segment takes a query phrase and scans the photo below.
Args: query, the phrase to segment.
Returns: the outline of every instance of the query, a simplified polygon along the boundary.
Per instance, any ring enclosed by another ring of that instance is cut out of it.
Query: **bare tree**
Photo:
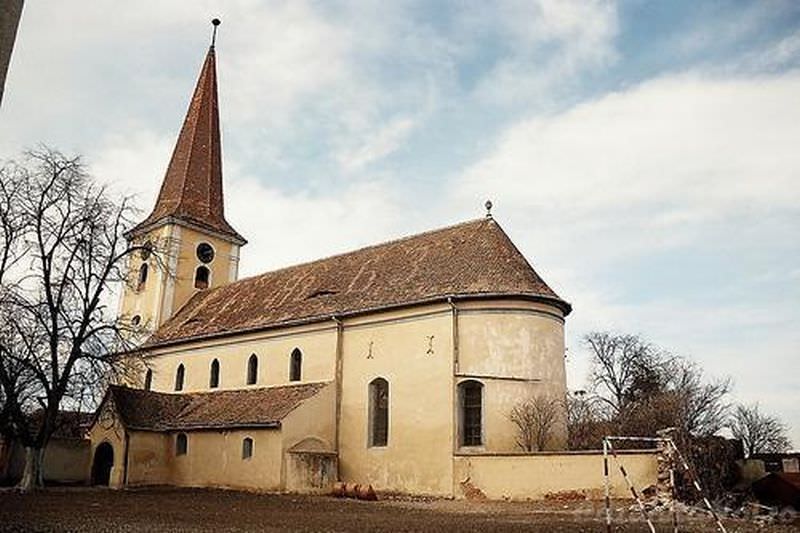
[[[41,468],[43,451],[56,427],[60,406],[65,404],[78,409],[96,397],[104,381],[122,368],[121,359],[109,355],[125,347],[123,328],[106,304],[110,284],[125,280],[124,267],[127,257],[143,247],[129,244],[122,235],[131,225],[133,210],[128,199],[115,201],[107,191],[92,182],[79,158],[69,158],[53,150],[43,148],[26,154],[22,163],[8,163],[0,169],[0,210],[4,247],[0,291],[0,385],[2,392],[0,428],[4,435],[19,440],[26,450],[26,465],[20,488],[27,490],[43,484]]]
[[[566,404],[568,439],[568,448],[572,450],[593,449],[598,449],[601,445],[603,437],[611,433],[617,433],[611,429],[611,422],[603,416],[603,411],[600,407],[598,397],[584,390],[579,390],[567,395]]]
[[[593,396],[605,407],[598,418],[606,421],[606,430],[624,434],[651,435],[665,427],[678,427],[684,435],[705,436],[714,434],[725,426],[729,409],[727,401],[731,383],[729,378],[707,380],[702,370],[697,364],[679,356],[674,355],[635,335],[618,334],[606,332],[594,332],[584,336],[584,343],[590,350],[592,358],[592,370],[590,376]]]
[[[584,345],[590,349],[592,356],[592,367],[590,378],[593,390],[599,399],[604,402],[617,414],[624,410],[627,403],[633,401],[636,390],[645,386],[649,371],[655,371],[657,356],[656,349],[638,336],[626,334],[616,334],[609,332],[592,332],[584,336]]]
[[[508,415],[509,420],[517,426],[517,443],[520,448],[526,451],[541,451],[546,449],[550,441],[561,411],[563,400],[542,395],[537,395],[519,402],[513,407]]]
[[[787,428],[778,418],[762,413],[757,403],[750,405],[741,405],[737,406],[731,418],[729,427],[734,437],[742,441],[748,457],[756,453],[770,453],[783,452],[790,448],[791,444],[787,436]]]
[[[675,398],[673,405],[675,412],[672,426],[681,428],[686,434],[704,437],[714,435],[725,427],[730,410],[730,406],[727,400],[731,387],[731,378],[714,378],[709,381],[704,380],[704,372],[696,363],[680,358],[675,358],[667,368],[667,388]]]

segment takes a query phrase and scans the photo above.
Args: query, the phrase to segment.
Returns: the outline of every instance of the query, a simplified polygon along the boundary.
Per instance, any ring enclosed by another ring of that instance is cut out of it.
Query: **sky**
[[[593,329],[634,333],[699,363],[709,377],[732,377],[734,401],[756,403],[791,426],[793,445],[800,449],[800,5],[795,1],[498,0],[493,2],[397,1],[118,1],[67,2],[39,0],[25,3],[0,115],[0,159],[12,158],[41,142],[84,158],[92,173],[120,194],[135,194],[144,214],[152,207],[209,42],[212,16],[221,18],[217,48],[227,219],[251,242],[242,250],[241,275],[248,275],[483,216],[485,200],[492,199],[495,217],[549,285],[575,308],[566,322],[569,387],[584,389],[590,361],[580,337]]]

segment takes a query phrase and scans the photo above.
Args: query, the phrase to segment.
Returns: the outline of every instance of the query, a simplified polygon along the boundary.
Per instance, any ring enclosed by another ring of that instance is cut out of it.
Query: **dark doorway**
[[[110,481],[110,475],[114,460],[114,453],[113,448],[108,442],[103,442],[96,448],[94,456],[92,471],[92,484],[97,485],[108,486]]]

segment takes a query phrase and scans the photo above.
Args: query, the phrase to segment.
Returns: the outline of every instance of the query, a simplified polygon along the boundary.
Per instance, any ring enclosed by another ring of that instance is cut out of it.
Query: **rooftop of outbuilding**
[[[111,385],[108,390],[106,401],[112,401],[118,415],[125,426],[131,430],[166,431],[247,427],[277,427],[284,418],[304,401],[314,396],[329,383],[306,383],[293,385],[193,393],[164,393]]]

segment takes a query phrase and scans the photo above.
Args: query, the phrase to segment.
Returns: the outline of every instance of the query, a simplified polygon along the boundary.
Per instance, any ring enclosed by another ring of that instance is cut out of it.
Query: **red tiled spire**
[[[133,229],[134,233],[169,219],[185,222],[223,235],[242,244],[247,241],[231,227],[224,217],[221,150],[215,58],[213,43],[208,51],[191,101],[160,190],[156,204],[151,214]]]

